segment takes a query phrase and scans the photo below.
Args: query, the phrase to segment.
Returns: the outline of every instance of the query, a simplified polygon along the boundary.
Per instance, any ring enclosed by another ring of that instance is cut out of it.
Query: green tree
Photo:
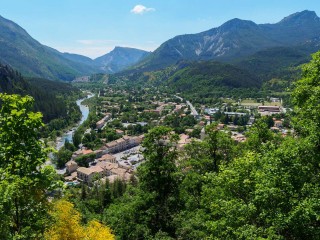
[[[177,157],[176,144],[178,136],[172,132],[171,128],[161,126],[150,130],[143,141],[145,161],[138,169],[138,174],[139,182],[137,187],[129,187],[123,197],[114,204],[111,204],[110,208],[106,211],[105,219],[114,229],[120,239],[155,239],[155,236],[169,236],[174,237],[175,233],[175,228],[172,223],[173,219],[179,208],[179,196],[177,168],[175,161]]]
[[[82,134],[82,128],[80,127],[74,132],[73,136],[73,140],[74,146],[78,147],[80,144],[81,144],[83,135]]]
[[[55,160],[55,162],[58,168],[63,168],[65,166],[66,162],[67,162],[71,159],[72,155],[72,151],[71,151],[68,149],[67,149],[63,146],[58,152],[54,154]]]
[[[270,130],[267,123],[264,118],[259,118],[255,123],[250,129],[247,134],[248,138],[248,140],[246,143],[249,149],[254,150],[258,152],[262,151],[266,148],[263,148],[267,143],[274,139],[274,135]]]
[[[289,137],[281,143],[274,143],[264,153],[247,152],[244,156],[234,160],[228,165],[221,165],[219,174],[207,174],[206,183],[203,188],[201,206],[209,214],[206,222],[207,234],[212,237],[219,239],[318,239],[320,231],[319,222],[319,184],[317,180],[319,176],[319,168],[318,164],[319,154],[314,153],[315,145],[307,139],[297,139]]]
[[[70,143],[68,139],[65,139],[64,148],[68,150],[72,151],[72,152],[77,150],[75,146],[71,143]]]
[[[316,141],[320,146],[320,79],[320,51],[312,55],[312,60],[308,63],[304,65],[302,69],[303,71],[302,78],[295,83],[295,88],[292,94],[292,101],[295,106],[294,111],[294,117],[292,118],[294,127],[299,134],[305,136],[313,137],[313,141]]]
[[[154,195],[154,199],[155,215],[149,224],[152,233],[156,233],[159,229],[172,235],[173,233],[173,227],[170,223],[174,213],[177,208],[178,186],[178,181],[176,173],[177,172],[176,163],[177,154],[176,147],[176,143],[179,136],[173,133],[171,128],[163,127],[158,127],[151,130],[146,136],[143,145],[145,148],[144,154],[146,161],[138,170],[138,175],[140,182],[140,187],[143,191],[151,193]]]
[[[42,142],[39,138],[39,129],[43,126],[41,113],[35,113],[30,111],[33,105],[33,100],[30,96],[23,97],[15,95],[0,94],[1,103],[0,116],[0,210],[0,239],[29,239],[38,238],[43,233],[46,221],[48,204],[46,193],[55,188],[55,170],[51,167],[44,167],[48,151]]]
[[[214,171],[218,171],[220,163],[223,162],[228,162],[232,159],[233,153],[234,148],[233,147],[234,143],[230,136],[226,133],[217,129],[217,125],[216,124],[212,124],[206,127],[207,140],[206,140],[208,144],[210,157],[213,162],[212,165],[212,170]]]

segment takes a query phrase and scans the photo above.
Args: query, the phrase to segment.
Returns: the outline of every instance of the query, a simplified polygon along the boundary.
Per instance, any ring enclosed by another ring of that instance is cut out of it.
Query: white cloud
[[[147,12],[155,11],[155,9],[153,8],[148,8],[142,5],[136,5],[131,11],[131,13],[137,14],[141,14],[141,15]]]

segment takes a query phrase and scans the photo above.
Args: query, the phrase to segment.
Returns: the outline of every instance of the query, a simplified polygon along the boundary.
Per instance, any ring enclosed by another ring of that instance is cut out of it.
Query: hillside
[[[246,70],[251,73],[256,75],[264,81],[269,80],[272,78],[282,78],[286,79],[295,78],[299,75],[299,70],[298,66],[309,61],[310,60],[310,56],[307,51],[301,48],[279,47],[275,47],[258,52],[241,60],[234,61],[233,64],[238,67]]]
[[[181,61],[176,64],[161,70],[139,72],[129,72],[110,75],[108,84],[124,84],[131,85],[135,87],[140,86],[148,88],[154,86],[167,88],[167,90],[173,93],[179,92],[190,97],[205,97],[238,96],[245,94],[252,96],[257,94],[263,83],[259,77],[245,69],[230,64],[213,61]]]
[[[35,110],[43,113],[43,119],[46,123],[56,118],[62,118],[67,117],[67,106],[65,101],[66,97],[62,98],[60,96],[70,96],[74,94],[80,94],[79,90],[66,83],[54,81],[50,81],[45,79],[33,78],[27,79],[22,77],[20,73],[5,65],[0,65],[0,92],[5,93],[11,94],[30,95],[35,99]]]
[[[229,64],[215,61],[190,61],[182,60],[175,64],[160,70],[146,71],[126,71],[109,77],[109,84],[121,81],[128,84],[144,86],[168,86],[172,91],[190,95],[194,97],[221,96],[258,96],[259,91],[271,89],[277,92],[284,92],[291,84],[295,80],[300,77],[301,69],[301,65],[309,61],[310,57],[309,53],[314,51],[319,46],[314,43],[308,43],[294,47],[275,47],[260,51],[253,54],[242,59],[236,59]],[[281,84],[273,84],[276,82],[281,82]]]
[[[313,11],[303,11],[291,15],[285,18],[281,21],[275,24],[257,24],[251,21],[237,19],[233,19],[216,28],[211,29],[207,31],[196,34],[190,34],[177,36],[165,42],[148,57],[136,66],[136,70],[149,71],[155,69],[160,69],[175,63],[180,60],[207,60],[230,61],[248,56],[265,49],[276,47],[291,47],[311,42],[315,44],[319,44],[320,21],[319,17]]]
[[[23,74],[27,76],[40,77],[50,79],[71,80],[78,76],[85,75],[99,71],[94,66],[78,61],[72,61],[62,53],[61,53],[56,50],[41,44],[30,36],[25,30],[15,23],[0,16],[0,63],[7,65],[9,65]]]
[[[196,96],[220,96],[224,95],[227,96],[231,90],[237,91],[236,89],[260,88],[261,83],[257,77],[245,70],[239,68],[232,65],[218,62],[207,61],[205,62],[196,62],[176,71],[167,81],[166,84],[177,92],[181,92],[185,94]]]

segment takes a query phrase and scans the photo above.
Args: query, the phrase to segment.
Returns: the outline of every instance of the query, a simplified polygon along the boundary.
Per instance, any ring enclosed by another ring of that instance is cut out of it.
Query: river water
[[[76,127],[73,128],[69,131],[63,134],[62,137],[59,138],[56,145],[56,149],[58,150],[63,146],[64,146],[65,141],[67,140],[72,143],[72,139],[74,131],[88,118],[89,112],[89,107],[85,105],[82,104],[82,102],[86,99],[90,98],[94,96],[95,95],[91,94],[87,96],[87,98],[80,99],[76,101],[76,103],[79,107],[82,114],[81,120],[79,122]]]

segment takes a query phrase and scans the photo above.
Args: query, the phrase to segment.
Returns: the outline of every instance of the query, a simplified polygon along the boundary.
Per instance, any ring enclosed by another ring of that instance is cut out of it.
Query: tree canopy
[[[43,126],[41,113],[35,113],[31,111],[33,102],[32,98],[28,96],[22,97],[18,95],[14,95],[0,94],[1,105],[0,114],[0,214],[0,239],[25,238],[31,239],[41,235],[45,227],[45,220],[47,216],[48,200],[47,202],[48,193],[59,185],[59,181],[55,181],[55,172],[53,168],[48,166],[44,166],[47,156],[48,150],[39,138],[39,129]]]

